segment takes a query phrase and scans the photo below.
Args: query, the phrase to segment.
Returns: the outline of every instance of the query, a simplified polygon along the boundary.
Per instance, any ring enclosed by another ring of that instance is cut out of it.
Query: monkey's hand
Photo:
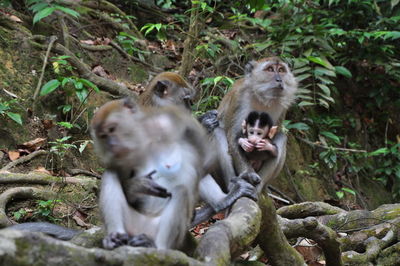
[[[275,145],[268,140],[263,139],[259,141],[256,146],[257,151],[269,151],[275,158],[277,155],[277,149],[276,145]]]
[[[261,178],[256,172],[252,171],[245,171],[238,176],[238,180],[244,180],[249,183],[255,187],[256,186],[261,182]]]
[[[129,239],[127,243],[129,245],[135,247],[156,247],[154,241],[145,234],[139,234],[141,235],[134,236]]]
[[[199,117],[198,116],[198,121],[206,128],[209,133],[213,131],[215,128],[219,126],[218,115],[218,114],[217,110],[212,110],[210,111],[209,111]]]
[[[239,138],[238,142],[239,144],[245,152],[252,152],[254,150],[254,146],[253,144],[249,142],[247,138]]]
[[[103,247],[110,250],[118,247],[127,244],[129,239],[129,235],[125,233],[122,233],[112,232],[105,237],[102,242],[103,242]]]
[[[166,189],[155,182],[151,179],[147,178],[142,182],[142,193],[149,195],[155,196],[157,197],[166,198],[171,196],[171,193],[166,190],[168,189]]]

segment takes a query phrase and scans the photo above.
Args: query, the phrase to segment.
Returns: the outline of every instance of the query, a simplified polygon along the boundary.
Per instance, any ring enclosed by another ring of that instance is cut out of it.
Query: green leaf
[[[349,188],[343,187],[341,190],[349,193],[355,196],[356,194],[357,193],[353,190]]]
[[[22,122],[21,115],[16,113],[10,112],[6,112],[6,115],[13,120],[19,124],[22,125]]]
[[[83,102],[87,100],[88,92],[88,90],[87,89],[84,89],[80,90],[76,90],[76,92],[75,92],[80,102]]]
[[[323,131],[321,132],[320,133],[320,134],[334,141],[335,143],[340,144],[340,138],[333,133],[328,131]]]
[[[85,149],[89,142],[92,142],[89,140],[88,140],[84,141],[84,142],[80,144],[79,149],[79,151],[82,155],[82,153]]]
[[[57,79],[53,79],[46,83],[41,89],[40,95],[43,96],[48,94],[52,92],[57,89],[60,85],[61,84]]]
[[[89,88],[93,88],[96,92],[99,92],[99,88],[93,83],[90,81],[89,80],[80,78],[79,80],[78,78],[78,81],[85,85],[85,86]]]
[[[392,9],[397,5],[399,4],[400,0],[391,0],[391,7]]]
[[[308,74],[303,74],[296,77],[296,80],[299,82],[303,81],[303,80],[308,78],[311,77],[311,74],[307,73]]]
[[[311,106],[316,105],[314,103],[305,101],[302,101],[297,105],[301,107],[306,106]]]
[[[341,191],[337,191],[336,194],[340,200],[341,199],[344,197],[344,193]]]
[[[72,9],[57,5],[54,7],[59,10],[76,18],[80,16],[80,14],[74,10]]]
[[[342,66],[335,66],[335,70],[337,74],[340,74],[348,78],[351,78],[352,76],[351,72],[346,68]]]
[[[44,18],[48,16],[54,12],[56,8],[54,7],[50,7],[43,9],[37,13],[35,15],[33,19],[33,24],[34,24]]]
[[[336,77],[336,73],[334,71],[324,68],[320,67],[316,67],[314,71],[314,73],[316,76],[320,76],[325,75],[332,77]]]
[[[310,129],[310,127],[306,124],[302,122],[295,122],[297,123],[289,124],[286,126],[284,126],[288,129],[292,129],[293,127],[293,129],[302,130],[306,131]]]
[[[28,8],[31,10],[35,13],[39,12],[40,10],[44,9],[44,8],[49,6],[49,4],[45,2],[41,2],[34,4]]]
[[[383,154],[387,154],[389,151],[389,149],[385,147],[383,148],[381,148],[369,153],[370,156],[374,156]]]
[[[328,68],[328,64],[323,60],[320,57],[308,56],[307,59],[312,62],[316,63]]]
[[[317,86],[321,88],[321,89],[325,95],[330,96],[331,93],[329,88],[325,85],[320,83],[317,83]]]

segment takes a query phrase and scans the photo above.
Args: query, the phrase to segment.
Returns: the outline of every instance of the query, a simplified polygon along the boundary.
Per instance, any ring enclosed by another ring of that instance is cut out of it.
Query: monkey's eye
[[[275,71],[274,70],[272,66],[270,66],[266,68],[266,71],[271,72]]]
[[[249,134],[253,135],[254,133],[254,131],[249,131]]]
[[[283,67],[279,67],[278,70],[278,72],[282,72],[281,73],[285,72],[285,69]]]
[[[108,133],[113,133],[115,131],[116,127],[117,126],[110,126],[108,129]]]
[[[261,136],[262,135],[261,132],[258,132],[257,135]]]

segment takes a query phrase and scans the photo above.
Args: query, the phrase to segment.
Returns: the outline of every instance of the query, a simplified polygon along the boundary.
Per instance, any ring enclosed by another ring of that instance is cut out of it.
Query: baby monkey
[[[255,157],[257,151],[268,151],[273,157],[277,157],[277,148],[273,142],[272,144],[272,139],[275,135],[277,131],[277,126],[273,126],[273,122],[269,114],[265,112],[252,111],[242,123],[242,131],[243,137],[238,138],[238,143],[241,147],[246,153],[246,157],[248,157],[252,166],[257,172],[261,166],[262,162],[253,157]]]

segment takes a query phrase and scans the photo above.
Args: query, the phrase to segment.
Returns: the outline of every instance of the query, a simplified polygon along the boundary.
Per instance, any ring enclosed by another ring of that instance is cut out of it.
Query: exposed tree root
[[[4,173],[0,173],[0,184],[36,184],[47,185],[57,183],[79,184],[84,186],[91,187],[97,186],[97,180],[92,178],[75,176],[77,177],[59,177],[53,176],[46,174],[37,172],[33,172],[28,174],[12,173],[8,173],[2,172]]]
[[[39,189],[34,187],[18,187],[12,188],[7,190],[0,195],[0,228],[8,226],[13,224],[9,219],[6,214],[6,206],[8,202],[14,199],[42,199],[47,200],[52,199],[56,197],[56,193],[48,190]]]
[[[0,231],[0,260],[3,265],[39,265],[58,266],[61,264],[72,266],[79,266],[83,265],[87,266],[96,265],[195,265],[205,265],[205,264],[191,258],[181,252],[173,250],[157,250],[153,248],[136,248],[124,246],[111,251],[98,248],[85,248],[65,241],[61,241],[38,233],[25,232],[6,229]]]
[[[228,217],[218,222],[208,229],[201,239],[198,247],[195,252],[196,256],[210,265],[229,265],[231,259],[240,254],[244,249],[250,245],[257,235],[259,231],[261,218],[261,214],[260,210],[255,202],[247,198],[241,198],[233,205],[232,210]]]
[[[337,239],[337,233],[330,228],[319,223],[316,218],[312,217],[307,217],[309,218],[301,219],[289,220],[284,218],[280,218],[279,221],[282,230],[287,238],[291,238],[304,237],[314,240],[322,249],[324,253],[326,261],[326,265],[336,266],[343,265],[341,260],[341,256],[340,243]]]
[[[0,169],[0,173],[2,171],[7,171],[12,168],[19,164],[21,164],[29,161],[38,156],[45,155],[49,154],[48,153],[48,151],[43,150],[39,150],[19,158],[7,164],[7,165]]]
[[[259,236],[257,237],[257,241],[263,251],[268,258],[269,262],[273,265],[283,266],[292,265],[298,266],[299,265],[306,265],[302,257],[288,242],[280,227],[276,214],[275,208],[272,200],[268,197],[261,195],[259,202],[262,212],[262,223]]]
[[[277,210],[277,214],[285,218],[291,219],[294,218],[304,218],[310,216],[319,216],[324,215],[342,213],[346,211],[337,207],[335,207],[323,202],[303,202],[301,203],[282,207]]]

